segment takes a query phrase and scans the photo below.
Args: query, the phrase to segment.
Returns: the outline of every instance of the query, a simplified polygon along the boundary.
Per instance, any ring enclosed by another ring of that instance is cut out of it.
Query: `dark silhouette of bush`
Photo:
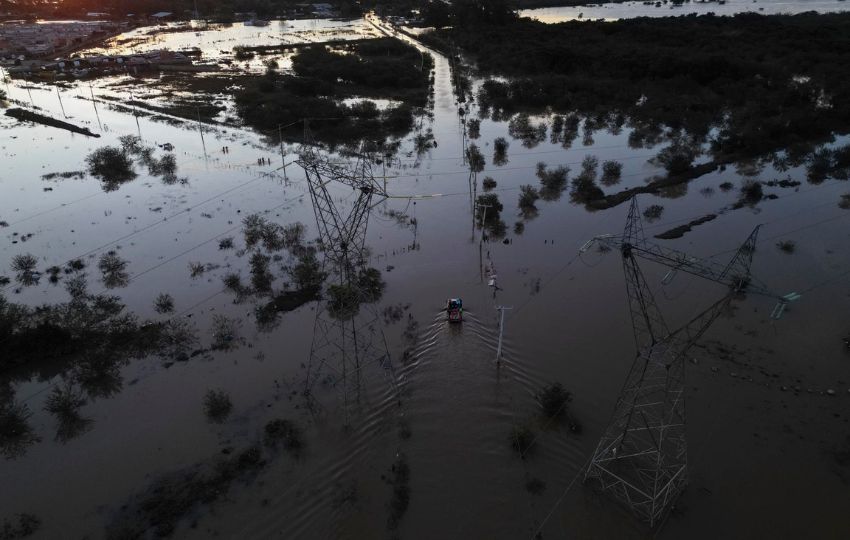
[[[662,215],[665,207],[655,204],[651,205],[644,210],[643,214],[646,219],[651,222],[658,220]]]
[[[41,520],[33,514],[25,513],[19,513],[11,520],[4,518],[0,527],[0,539],[7,540],[23,539],[31,536],[37,532],[41,525]],[[1,91],[0,93],[0,99],[4,99]]]
[[[469,55],[482,72],[509,76],[509,80],[485,80],[478,100],[482,112],[502,119],[516,112],[538,113],[550,110],[562,113],[576,111],[586,119],[610,118],[614,121],[603,125],[616,128],[624,117],[636,131],[629,141],[641,146],[650,146],[684,132],[701,144],[708,143],[711,155],[721,163],[755,156],[780,161],[780,151],[790,148],[790,162],[800,165],[823,143],[834,141],[833,134],[850,132],[850,72],[833,68],[850,63],[850,48],[844,46],[844,37],[850,34],[850,15],[845,13],[763,16],[749,13],[728,17],[702,16],[627,19],[610,22],[577,21],[551,25],[528,19],[515,19],[503,24],[478,23],[473,33],[462,27],[448,28],[424,35],[423,40],[448,53],[456,46]],[[664,166],[674,175],[686,170],[690,151],[669,152]],[[813,163],[812,180],[823,177],[825,161],[822,156]],[[689,54],[682,54],[681,43],[689,43]]]
[[[623,166],[620,162],[611,160],[603,162],[602,166],[602,177],[601,182],[608,187],[616,184],[620,181]]]
[[[222,423],[229,415],[232,409],[232,403],[228,394],[223,389],[211,389],[206,392],[203,401],[203,406],[204,412],[208,419],[215,423]]]
[[[279,442],[285,450],[296,456],[300,455],[304,445],[303,437],[301,431],[295,423],[285,419],[275,419],[267,423],[264,428],[265,434],[265,441],[268,446],[276,446]]]
[[[740,203],[752,206],[759,202],[763,199],[764,195],[763,187],[760,181],[753,180],[747,180],[742,183],[740,190]]]
[[[782,240],[776,244],[779,249],[784,252],[790,254],[794,252],[796,248],[796,243],[791,240]]]
[[[321,270],[321,266],[313,251],[309,250],[301,254],[298,259],[298,263],[293,267],[290,273],[293,282],[299,290],[306,291],[318,291],[327,275]]]
[[[535,436],[534,433],[528,425],[523,424],[514,426],[509,437],[509,442],[514,451],[518,453],[522,459],[525,459],[530,451],[535,440]]]
[[[497,166],[505,165],[509,161],[507,155],[507,151],[509,147],[509,143],[504,137],[499,137],[494,140],[493,147],[494,145],[494,151],[493,164]]]
[[[467,122],[467,134],[470,139],[478,139],[480,136],[480,127],[481,121],[478,119],[469,119]]]
[[[482,172],[486,164],[485,158],[476,144],[470,144],[466,151],[467,162],[471,171],[476,172]]]
[[[95,150],[90,154],[86,158],[89,174],[102,180],[104,191],[115,191],[120,185],[135,179],[137,175],[133,168],[133,161],[122,149],[114,147],[107,146]]]
[[[536,209],[535,204],[540,197],[538,192],[532,185],[520,185],[520,191],[518,205],[521,210],[526,211],[532,211]]]
[[[487,194],[478,195],[476,207],[476,218],[479,220],[484,220],[485,224],[490,224],[498,222],[500,217],[500,213],[503,209],[503,206],[500,202],[497,194],[487,193]]]
[[[173,297],[169,294],[165,293],[160,293],[157,297],[154,304],[156,313],[165,314],[172,313],[174,310],[174,301]]]
[[[558,200],[567,186],[567,179],[570,169],[564,165],[553,169],[547,169],[545,163],[538,162],[536,172],[541,184],[540,195],[543,200],[548,201]]]
[[[362,301],[367,302],[376,302],[381,298],[386,284],[382,279],[380,270],[371,267],[362,269],[358,272],[357,285],[361,293]]]
[[[102,275],[102,281],[107,288],[112,289],[112,288],[125,287],[129,281],[129,275],[126,270],[129,263],[120,257],[115,251],[109,251],[101,256],[98,262],[98,268]]]
[[[568,403],[572,401],[572,394],[568,391],[559,383],[554,383],[541,390],[536,396],[543,413],[547,418],[554,419],[562,417],[566,414]]]
[[[28,446],[40,440],[33,430],[28,421],[32,414],[26,405],[15,402],[11,400],[0,402],[0,453],[7,459],[13,459],[23,454]]]

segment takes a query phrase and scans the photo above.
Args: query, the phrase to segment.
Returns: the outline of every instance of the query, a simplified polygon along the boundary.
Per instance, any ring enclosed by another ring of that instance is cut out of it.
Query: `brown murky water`
[[[107,107],[84,99],[86,87],[63,90],[68,119],[102,134],[98,140],[0,117],[1,219],[0,275],[9,275],[12,256],[33,252],[42,268],[79,257],[91,263],[110,249],[129,261],[130,284],[117,292],[133,313],[157,319],[152,300],[162,291],[174,296],[177,312],[197,326],[204,346],[215,314],[239,319],[240,346],[167,366],[155,358],[134,362],[122,369],[123,387],[114,396],[90,401],[82,410],[93,422],[89,431],[64,443],[54,440],[55,422],[42,408],[49,389],[62,380],[58,373],[16,383],[16,396],[34,412],[30,422],[41,439],[18,458],[0,461],[1,517],[27,511],[42,518],[41,537],[100,537],[124,504],[165,474],[183,470],[259,439],[267,420],[282,417],[298,422],[306,439],[301,456],[278,455],[248,479],[234,482],[223,499],[193,509],[177,527],[176,537],[381,538],[533,538],[617,538],[655,535],[581,483],[581,473],[607,421],[635,351],[618,254],[576,253],[593,235],[623,230],[627,207],[592,213],[568,200],[542,201],[521,235],[513,232],[520,184],[536,184],[536,163],[577,167],[587,153],[624,163],[620,190],[658,172],[647,160],[660,149],[630,149],[627,133],[598,132],[568,149],[545,141],[528,149],[508,135],[507,123],[482,120],[479,144],[488,161],[483,175],[496,179],[509,241],[481,242],[481,230],[474,229],[467,170],[448,60],[435,54],[434,118],[425,122],[440,145],[417,160],[409,139],[388,171],[390,197],[370,214],[367,239],[371,265],[381,270],[388,287],[378,305],[362,309],[356,321],[379,352],[384,331],[393,366],[375,360],[356,367],[310,361],[317,333],[334,346],[345,347],[340,329],[317,327],[315,302],[283,316],[272,332],[257,331],[251,304],[236,304],[220,285],[226,271],[247,272],[247,258],[217,248],[220,237],[240,237],[240,219],[257,211],[280,223],[304,222],[311,240],[319,235],[303,172],[293,164],[279,177],[280,152],[249,130],[218,127],[200,135],[195,124],[173,126]],[[836,205],[849,184],[835,181],[809,186],[802,170],[761,172],[761,178],[790,176],[804,182],[798,189],[774,189],[780,198],[727,213],[666,244],[703,257],[727,258],[756,224],[764,224],[753,273],[780,292],[804,293],[780,322],[768,318],[774,302],[756,296],[737,303],[733,318],[720,318],[691,353],[687,373],[690,485],[658,536],[666,538],[845,538],[850,535],[848,445],[850,359],[840,340],[849,330],[850,212]],[[84,155],[127,134],[140,134],[146,145],[172,143],[185,184],[167,185],[145,174],[107,194],[94,178],[42,181],[44,173],[84,169]],[[669,198],[642,196],[640,205],[663,204],[664,217],[646,227],[653,234],[730,205],[738,193],[700,190],[743,178],[732,168],[699,178]],[[671,327],[688,319],[723,294],[722,287],[683,275],[662,286],[666,268],[643,267]],[[534,393],[557,380],[575,395],[569,414],[583,426],[581,434],[540,419]],[[409,466],[409,507],[393,530],[388,525],[394,465],[402,454]],[[54,89],[10,84],[10,96],[62,117]],[[234,413],[221,425],[206,422],[201,400],[210,387],[230,393]],[[38,286],[3,291],[10,300],[33,305],[65,299],[64,289],[43,282]],[[532,453],[523,461],[512,451],[509,438],[513,425],[529,423],[537,436]],[[448,325],[440,309],[448,296],[462,296],[468,313],[462,325]],[[493,139],[509,138],[508,165],[492,165]],[[514,307],[505,316],[503,358],[497,363],[498,305]],[[310,372],[315,406],[308,408],[299,393]],[[351,189],[334,186],[342,209],[353,203]],[[773,247],[782,239],[796,240],[797,250],[789,255]],[[192,279],[189,262],[218,265]],[[389,210],[416,218],[416,226],[400,225]],[[532,478],[546,483],[536,496],[525,487]],[[498,291],[487,285],[487,269],[498,274]],[[398,317],[384,317],[386,307],[398,307]]]

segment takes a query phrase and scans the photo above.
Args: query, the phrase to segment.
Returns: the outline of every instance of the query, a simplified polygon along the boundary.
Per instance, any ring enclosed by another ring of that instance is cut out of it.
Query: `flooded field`
[[[24,513],[37,516],[39,537],[137,537],[145,534],[197,538],[642,538],[655,535],[582,483],[585,467],[608,421],[636,352],[620,253],[579,249],[594,235],[623,232],[629,203],[594,212],[572,201],[566,186],[549,186],[531,206],[518,206],[522,185],[536,185],[562,165],[575,177],[590,157],[622,164],[603,184],[606,193],[644,185],[663,170],[656,158],[668,143],[638,144],[632,125],[611,129],[580,120],[571,138],[554,132],[554,114],[494,120],[471,102],[458,103],[450,59],[417,45],[434,58],[433,100],[394,153],[370,164],[376,185],[386,185],[387,197],[331,181],[322,201],[297,161],[301,147],[239,125],[224,95],[220,116],[200,123],[127,105],[131,85],[135,96],[158,92],[123,77],[62,86],[16,81],[5,84],[10,102],[91,129],[99,139],[0,116],[0,273],[5,301],[31,307],[69,303],[62,313],[79,309],[81,282],[91,295],[115,295],[126,313],[137,316],[116,332],[121,352],[131,336],[136,354],[100,350],[70,369],[59,360],[11,366],[3,373],[0,395],[26,418],[22,436],[2,440],[0,520]],[[762,163],[738,163],[638,200],[645,219],[648,238],[711,214],[716,216],[674,239],[652,241],[724,264],[758,224],[761,228],[752,273],[779,294],[802,293],[779,321],[770,318],[776,300],[754,295],[736,301],[689,353],[686,365],[690,484],[658,535],[663,538],[774,537],[847,538],[846,508],[850,502],[850,357],[842,340],[850,331],[850,211],[841,206],[850,184],[837,178],[810,184],[804,165],[780,171]],[[355,22],[296,21],[158,35],[137,29],[125,47],[202,47],[206,56],[235,47],[380,35],[366,18]],[[324,298],[289,309],[297,268],[315,251],[331,284],[344,283],[348,258],[363,257],[384,283],[352,313],[343,314]],[[646,278],[671,327],[680,326],[726,293],[723,286],[682,273],[665,280],[668,268],[645,263]],[[89,173],[88,155],[106,146],[134,145],[131,176],[107,183]],[[556,381],[573,395],[566,415],[550,419],[541,413],[537,395]],[[504,207],[485,238],[473,201],[487,191]],[[318,245],[331,213],[346,224],[337,244]],[[742,186],[756,178],[770,197],[741,206]],[[463,297],[463,324],[447,323],[444,308],[448,297]],[[471,175],[467,152],[474,143],[484,158],[483,170]],[[350,250],[354,222],[365,232],[365,251]],[[165,346],[150,348],[150,328],[163,328]],[[64,392],[79,406],[62,408],[52,396]],[[506,307],[502,345],[498,307]],[[829,147],[850,143],[840,136]]]
[[[641,17],[664,17],[686,15],[705,15],[710,13],[720,16],[729,16],[741,13],[757,13],[765,15],[784,14],[794,14],[808,12],[826,13],[848,11],[850,7],[845,0],[803,0],[795,1],[771,0],[688,1],[678,5],[665,0],[664,2],[629,1],[620,3],[602,3],[579,6],[570,6],[522,10],[520,16],[534,18],[547,23],[556,23],[573,20],[595,20],[599,19],[614,20]]]
[[[299,44],[374,37],[378,35],[378,31],[364,20],[299,19],[301,20],[272,20],[268,26],[257,27],[240,22],[229,24],[218,24],[195,21],[188,23],[171,23],[154,27],[141,27],[108,40],[103,46],[89,50],[84,53],[127,54],[138,51],[159,48],[178,50],[199,48],[204,56],[214,58],[223,50],[229,53],[235,47],[257,47],[266,45]]]

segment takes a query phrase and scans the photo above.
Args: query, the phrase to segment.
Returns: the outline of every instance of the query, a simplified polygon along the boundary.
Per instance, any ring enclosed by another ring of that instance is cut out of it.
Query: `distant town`
[[[192,19],[196,14],[190,12],[180,15],[167,10],[144,15],[132,13],[121,15],[105,12],[88,12],[79,20],[64,20],[58,21],[25,19],[7,20],[14,14],[10,12],[0,13],[0,17],[6,18],[5,22],[0,22],[0,63],[17,62],[29,59],[54,58],[95,44],[134,27],[141,26],[163,24],[169,21]],[[342,12],[331,3],[305,3],[293,5],[287,12],[288,17],[311,17],[328,18],[340,16]],[[263,26],[267,25],[268,21],[258,16],[257,12],[237,12],[218,22],[243,22],[250,25]]]

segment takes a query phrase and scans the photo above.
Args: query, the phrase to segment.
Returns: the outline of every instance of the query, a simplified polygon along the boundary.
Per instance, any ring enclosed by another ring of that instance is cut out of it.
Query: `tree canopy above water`
[[[480,24],[473,33],[456,28],[434,31],[424,37],[430,44],[450,53],[457,46],[473,59],[482,72],[510,76],[484,82],[478,95],[481,113],[507,119],[517,112],[575,112],[616,124],[617,129],[626,122],[634,129],[636,146],[656,144],[667,137],[662,134],[686,132],[696,144],[710,142],[714,156],[724,160],[764,156],[787,150],[788,156],[808,157],[816,146],[833,141],[834,135],[850,132],[850,71],[836,67],[850,64],[850,14],[805,14],[790,16],[767,16],[743,14],[732,17],[700,16],[631,19],[612,22],[569,22],[551,25],[528,19],[517,19],[508,25]]]

